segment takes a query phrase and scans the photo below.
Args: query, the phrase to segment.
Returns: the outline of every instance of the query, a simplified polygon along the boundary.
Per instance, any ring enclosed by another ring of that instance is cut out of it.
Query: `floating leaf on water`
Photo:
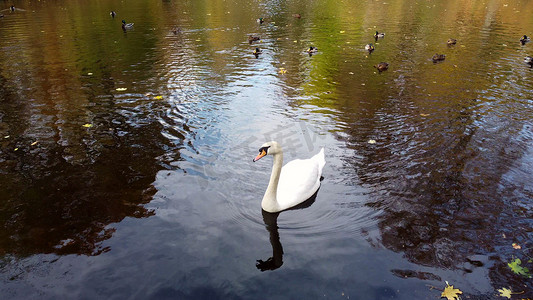
[[[502,289],[498,289],[498,292],[500,292],[500,295],[498,296],[509,298],[510,300],[512,292],[510,289],[504,288],[500,288]]]
[[[459,299],[459,296],[457,295],[464,293],[458,289],[456,289],[452,286],[454,285],[449,285],[447,281],[446,282],[447,285],[441,295],[441,298],[444,297],[448,299],[449,300],[454,300]]]
[[[525,276],[529,278],[533,277],[530,275],[528,268],[520,266],[521,264],[521,260],[517,258],[513,262],[509,263],[508,264],[508,265],[514,273]]]
[[[13,150],[16,151],[19,149],[19,148],[18,147]]]
[[[510,300],[512,292],[510,289],[505,288],[501,288],[501,289],[496,290],[501,293],[500,294],[499,296],[509,298]]]
[[[285,68],[279,68],[279,73],[281,74],[285,74],[287,72]]]
[[[163,96],[159,95],[160,96],[155,96],[154,99],[158,100],[163,99]]]
[[[421,113],[420,116],[425,117],[429,116],[429,114]]]
[[[9,135],[8,135],[3,137],[6,139],[10,137]]]
[[[94,74],[90,72],[88,73],[86,74],[90,76]]]
[[[125,91],[128,89],[126,88],[116,88],[116,91]]]
[[[371,139],[367,141],[369,142],[367,143],[372,144],[376,144],[376,140]]]
[[[499,296],[508,298],[509,299],[510,299],[512,294],[516,294],[515,295],[519,294],[523,294],[524,292],[525,291],[519,292],[512,292],[512,290],[510,289],[504,288],[500,288],[502,289],[498,289],[498,292],[500,292],[500,294]],[[521,300],[526,300],[527,299],[524,299]],[[528,300],[530,299],[528,298],[527,300]]]
[[[512,246],[513,248],[519,250],[517,249],[521,249],[521,246],[518,244],[517,243],[513,243]]]
[[[88,123],[81,126],[84,126],[82,127],[89,128],[93,126],[93,125]]]
[[[29,145],[33,146],[37,144],[39,142],[37,141],[34,142]]]
[[[340,30],[342,31],[340,31],[338,32],[342,34],[346,32],[344,30]]]

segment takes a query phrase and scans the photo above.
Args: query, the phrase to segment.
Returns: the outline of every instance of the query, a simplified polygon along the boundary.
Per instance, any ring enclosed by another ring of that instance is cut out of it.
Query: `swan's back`
[[[303,202],[311,197],[318,189],[320,185],[320,180],[325,161],[324,148],[322,148],[320,152],[314,156],[308,159],[297,159],[289,162],[284,166],[282,168],[276,197],[281,210],[287,209]]]

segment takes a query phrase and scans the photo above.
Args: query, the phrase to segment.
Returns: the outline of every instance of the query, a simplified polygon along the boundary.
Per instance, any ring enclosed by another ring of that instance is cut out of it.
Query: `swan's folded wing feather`
[[[320,184],[320,175],[321,165],[312,159],[301,160],[297,159],[290,162],[283,166],[280,176],[277,192],[277,200],[281,207],[288,208],[298,204],[308,199],[317,191]]]

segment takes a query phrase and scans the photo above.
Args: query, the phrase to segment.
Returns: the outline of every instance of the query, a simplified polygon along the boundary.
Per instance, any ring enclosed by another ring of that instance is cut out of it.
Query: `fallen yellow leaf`
[[[279,68],[279,73],[281,74],[285,74],[287,72],[285,68]]]
[[[86,124],[84,124],[83,127],[88,128],[92,127],[93,125],[88,123]]]
[[[459,299],[459,294],[463,294],[461,293],[463,292],[458,289],[453,288],[453,286],[450,286],[447,281],[446,283],[447,285],[441,295],[441,298],[444,297],[448,299],[448,300],[452,300]]]
[[[421,113],[420,116],[425,117],[429,116],[429,114]]]
[[[36,142],[31,143],[31,146],[33,146],[37,144],[38,142],[39,141],[34,141]]]
[[[511,297],[512,291],[510,289],[504,288],[500,288],[502,289],[498,289],[498,292],[500,292],[500,295],[499,296],[508,298],[509,300]]]
[[[369,142],[367,143],[372,144],[376,144],[376,140],[371,139],[367,141]]]
[[[20,148],[15,148],[14,151],[16,151]]]
[[[126,88],[116,88],[117,91],[125,91],[128,89]]]
[[[521,249],[521,246],[519,244],[515,243],[513,243],[512,246],[514,249]]]
[[[342,30],[338,32],[341,33],[341,34],[346,32],[343,30]]]
[[[158,100],[163,99],[163,96],[159,95],[160,96],[155,96],[154,99]]]

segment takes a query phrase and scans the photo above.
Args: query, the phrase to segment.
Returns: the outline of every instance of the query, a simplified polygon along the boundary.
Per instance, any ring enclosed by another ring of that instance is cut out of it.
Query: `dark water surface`
[[[133,1],[14,1],[15,12],[8,9],[12,2],[1,1],[0,38],[0,299],[438,299],[447,281],[464,292],[463,299],[495,299],[501,287],[512,288],[514,298],[533,298],[532,279],[514,273],[507,264],[517,258],[532,271],[533,205],[533,71],[523,60],[526,55],[533,56],[533,43],[519,44],[523,34],[533,36],[533,1],[334,1],[282,0]],[[260,202],[271,172],[271,158],[251,162],[263,142],[274,139],[283,144],[286,160],[309,157],[325,146],[327,162],[318,196],[304,208],[274,214],[262,213]],[[390,64],[389,70],[380,73],[372,66],[384,60]],[[434,64],[430,58],[436,53],[446,54],[446,60]],[[134,22],[134,29],[123,32],[119,21]],[[311,44],[320,50],[313,57],[304,52]],[[383,39],[373,40],[375,30],[387,33]],[[376,50],[370,55],[363,48],[373,42]],[[264,51],[257,59],[251,53],[257,46]],[[260,36],[262,40],[249,44],[248,35]],[[448,37],[457,39],[457,45],[447,46]]]

